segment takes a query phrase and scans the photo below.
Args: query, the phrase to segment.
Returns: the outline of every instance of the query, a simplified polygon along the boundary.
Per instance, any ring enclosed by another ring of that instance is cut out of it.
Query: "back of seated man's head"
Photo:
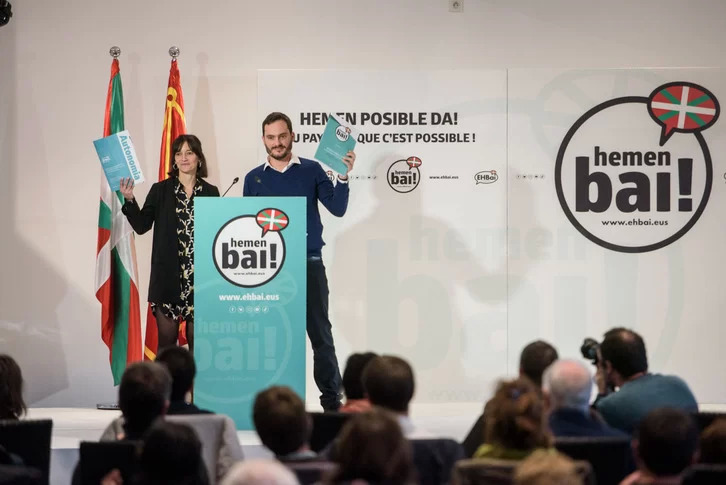
[[[702,433],[700,439],[700,446],[699,463],[712,464],[726,465],[726,419],[720,418],[714,420]]]
[[[308,445],[311,432],[311,424],[302,400],[291,388],[283,386],[273,386],[257,394],[253,408],[253,421],[261,442],[277,456],[284,456],[300,450]]]
[[[193,356],[189,351],[182,347],[176,346],[170,346],[161,351],[157,356],[156,361],[165,365],[171,374],[172,381],[171,402],[184,401],[186,394],[191,390],[196,372],[196,367]]]
[[[659,408],[649,413],[641,422],[637,431],[635,443],[636,453],[640,468],[658,477],[678,476],[693,463],[698,446],[699,434],[697,427],[691,416],[682,410],[671,408]]]
[[[614,371],[618,372],[624,381],[638,373],[648,372],[648,363],[645,345],[641,336],[635,332],[631,330],[623,328],[614,328],[604,334],[604,338],[600,346],[600,350],[603,362],[610,362]]]
[[[149,428],[154,421],[165,413],[168,406],[171,393],[171,377],[166,367],[155,362],[135,362],[126,369],[122,377],[118,393],[119,406],[124,417],[124,427],[126,431],[127,437],[138,437]]]
[[[566,359],[556,361],[545,370],[542,383],[542,389],[550,410],[565,409],[576,409],[584,412],[588,411],[592,387],[592,379],[588,368],[581,361]]]
[[[363,372],[362,382],[367,396],[372,404],[388,409],[397,413],[408,413],[409,404],[414,394],[415,386],[413,371],[410,365],[404,359],[394,356],[379,356],[372,359],[365,368]]]
[[[524,376],[534,383],[537,387],[541,387],[542,381],[542,376],[546,368],[552,364],[558,358],[558,354],[555,348],[550,344],[541,340],[537,340],[525,346],[520,355],[520,375]]]
[[[202,445],[195,431],[188,425],[166,421],[159,421],[153,425],[144,437],[142,449],[139,460],[140,468],[140,478],[139,482],[143,485],[148,484],[170,484],[201,485],[209,482],[201,455]]]
[[[276,460],[264,459],[245,459],[244,461],[235,463],[219,485],[298,485],[299,483],[294,473],[287,467]]]
[[[365,392],[362,383],[362,374],[365,368],[370,361],[378,355],[370,351],[365,353],[354,353],[350,355],[346,363],[345,369],[342,378],[345,395],[347,400],[356,400],[365,398]]]

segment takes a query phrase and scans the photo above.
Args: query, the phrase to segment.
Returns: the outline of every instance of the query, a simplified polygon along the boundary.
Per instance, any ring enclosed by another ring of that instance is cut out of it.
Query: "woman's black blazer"
[[[181,291],[180,275],[181,271],[178,250],[175,185],[177,178],[172,176],[166,180],[152,184],[142,209],[135,200],[128,201],[123,205],[122,211],[137,234],[144,234],[154,226],[153,242],[151,257],[151,268],[148,301],[156,303],[179,303]],[[202,186],[201,193],[194,196],[219,196],[219,191],[217,187],[200,179]]]

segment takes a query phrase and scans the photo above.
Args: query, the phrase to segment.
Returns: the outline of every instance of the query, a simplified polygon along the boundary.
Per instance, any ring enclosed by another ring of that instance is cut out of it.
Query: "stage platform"
[[[82,408],[29,408],[28,419],[53,419],[51,467],[51,485],[68,485],[78,457],[78,449],[80,441],[97,441],[102,432],[111,421],[120,415],[120,411],[113,411]],[[483,409],[483,404],[475,403],[442,403],[438,404],[413,404],[410,414],[416,427],[435,436],[448,437],[461,441],[464,437]],[[272,457],[271,453],[261,444],[255,431],[238,431],[239,440],[242,445],[245,458]],[[310,411],[317,411],[315,407],[309,406]]]

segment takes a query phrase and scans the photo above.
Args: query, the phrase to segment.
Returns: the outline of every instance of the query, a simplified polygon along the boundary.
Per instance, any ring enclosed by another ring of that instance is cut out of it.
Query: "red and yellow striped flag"
[[[167,178],[173,163],[172,142],[180,135],[186,133],[183,96],[177,62],[174,58],[171,63],[167,92],[162,135],[158,178],[161,182]],[[155,360],[158,347],[158,332],[155,318],[149,304],[147,311],[147,317],[144,354],[146,360]],[[185,343],[185,335],[180,335],[180,345]]]

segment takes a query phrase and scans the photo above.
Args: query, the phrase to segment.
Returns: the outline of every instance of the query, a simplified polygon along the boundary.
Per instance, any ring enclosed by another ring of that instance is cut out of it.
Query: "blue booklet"
[[[132,178],[135,185],[144,182],[144,177],[132,142],[128,131],[124,130],[93,142],[106,178],[112,191],[118,191],[120,188],[120,182],[122,178]]]
[[[358,131],[349,124],[345,123],[341,118],[331,113],[329,117],[314,157],[318,161],[326,165],[336,172],[343,175],[347,174],[347,167],[342,159],[348,152],[354,149],[358,135]]]

